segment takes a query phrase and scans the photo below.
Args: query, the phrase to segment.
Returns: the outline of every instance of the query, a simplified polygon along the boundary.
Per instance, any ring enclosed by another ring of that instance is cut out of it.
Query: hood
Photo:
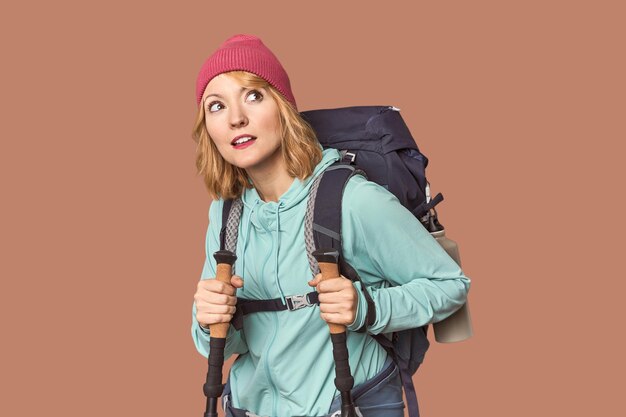
[[[312,175],[303,180],[295,178],[287,191],[280,197],[278,202],[266,202],[262,200],[254,188],[245,190],[242,199],[244,205],[248,210],[256,212],[256,216],[253,216],[255,226],[265,226],[266,228],[273,229],[268,223],[276,216],[277,212],[281,213],[286,212],[299,204],[302,200],[307,198],[310,187],[314,179],[322,173],[328,166],[341,159],[339,151],[335,149],[327,149],[323,151],[322,159],[315,168]],[[259,222],[264,224],[258,225]]]
[[[241,276],[246,282],[245,269],[246,252],[250,239],[250,233],[253,228],[263,233],[271,234],[271,244],[264,248],[265,253],[254,254],[258,259],[262,259],[271,266],[270,270],[274,270],[273,284],[280,295],[283,303],[285,303],[285,296],[279,280],[279,253],[281,249],[281,235],[296,232],[289,230],[281,229],[281,223],[298,213],[302,215],[300,210],[295,209],[308,197],[309,190],[314,180],[329,166],[341,159],[339,151],[335,149],[328,149],[323,151],[322,160],[318,163],[313,172],[309,177],[303,180],[295,178],[287,191],[279,198],[278,202],[271,201],[267,202],[263,201],[254,188],[245,190],[242,197],[244,208],[244,214],[241,220],[240,239],[237,246],[242,246],[243,251],[241,259]],[[242,287],[239,291],[245,291]]]

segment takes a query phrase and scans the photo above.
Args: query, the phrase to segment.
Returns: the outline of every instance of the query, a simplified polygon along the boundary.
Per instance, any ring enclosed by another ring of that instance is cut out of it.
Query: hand
[[[322,281],[322,274],[320,273],[313,279],[308,282],[309,285],[316,288],[319,294],[321,318],[329,323],[346,325],[346,326],[354,322],[358,303],[358,295],[352,281],[343,276]]]
[[[202,327],[207,328],[212,324],[230,322],[234,313],[237,299],[235,295],[235,289],[243,287],[243,281],[240,276],[232,275],[230,285],[224,283],[213,278],[200,280],[197,285],[197,290],[194,296],[196,307],[196,319]]]

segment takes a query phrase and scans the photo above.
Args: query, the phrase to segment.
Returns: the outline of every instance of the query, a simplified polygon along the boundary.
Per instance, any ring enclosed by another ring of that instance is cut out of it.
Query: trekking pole
[[[341,417],[358,417],[351,393],[354,384],[349,365],[349,356],[346,342],[347,338],[346,327],[340,324],[329,323],[332,345],[333,343],[333,355],[335,363],[335,374],[336,372],[335,385],[340,393],[342,402],[341,409]],[[335,249],[319,249],[312,253],[313,257],[317,260],[322,276],[322,281],[340,276],[338,268],[338,262],[339,252]]]
[[[210,325],[210,349],[208,359],[208,369],[206,381],[203,387],[204,394],[207,397],[206,410],[203,417],[218,417],[217,410],[218,399],[223,393],[222,375],[224,360],[224,351],[227,333],[229,328],[229,323],[218,323]],[[236,255],[230,251],[224,250],[213,253],[217,263],[217,268],[216,279],[226,284],[230,285],[230,281],[232,276],[232,266],[236,259]]]

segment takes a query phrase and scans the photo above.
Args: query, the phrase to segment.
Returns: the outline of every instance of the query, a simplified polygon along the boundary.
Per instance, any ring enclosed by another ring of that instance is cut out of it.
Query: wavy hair
[[[251,73],[243,71],[234,71],[225,73],[239,82],[245,88],[264,88],[275,101],[279,110],[279,127],[282,139],[281,152],[289,175],[294,178],[305,179],[311,175],[315,167],[322,159],[322,149],[312,128],[302,117],[292,104],[285,99],[280,92],[263,79]],[[197,143],[196,156],[196,165],[199,175],[202,175],[207,189],[211,198],[230,199],[240,197],[245,189],[253,187],[245,170],[235,166],[224,160],[206,129],[204,104],[200,104],[192,134],[193,140]]]

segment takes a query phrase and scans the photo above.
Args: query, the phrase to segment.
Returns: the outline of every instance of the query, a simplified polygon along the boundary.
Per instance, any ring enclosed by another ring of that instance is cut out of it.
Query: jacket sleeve
[[[343,253],[347,262],[354,267],[373,298],[376,310],[376,321],[367,329],[373,334],[393,332],[441,321],[459,309],[466,301],[471,281],[413,214],[401,205],[397,198],[383,187],[360,176],[350,178],[344,193],[342,211],[342,231]],[[358,290],[359,302],[356,321],[347,327],[352,330],[358,329],[365,321],[366,307],[365,296]]]
[[[205,260],[200,279],[214,279],[216,272],[216,262],[212,255],[215,251],[219,250],[219,232],[221,228],[221,213],[223,204],[222,200],[216,200],[211,205],[209,212],[209,223],[206,236],[205,251]],[[196,318],[196,307],[194,302],[192,308],[192,322],[191,331],[193,340],[199,353],[208,358],[209,349],[210,333],[208,329],[203,329],[199,324]],[[243,332],[235,330],[233,326],[230,326],[228,331],[224,354],[226,360],[233,354],[239,354],[246,353],[248,350]]]

